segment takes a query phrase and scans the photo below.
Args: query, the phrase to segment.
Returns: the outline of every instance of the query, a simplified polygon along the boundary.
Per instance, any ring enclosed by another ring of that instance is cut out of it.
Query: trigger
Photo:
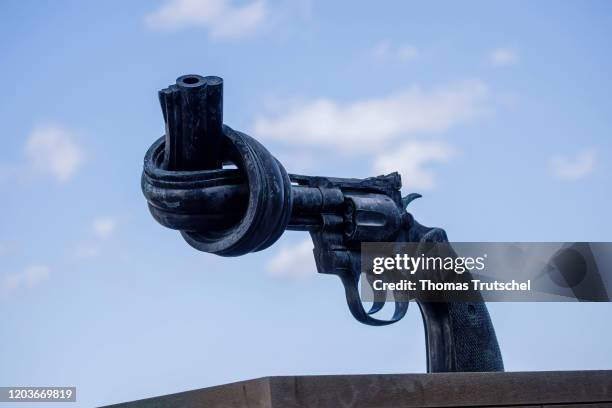
[[[374,299],[373,297],[373,302],[370,309],[367,313],[369,315],[375,314],[382,309],[385,305],[387,295],[387,291],[374,291],[373,293]],[[367,278],[369,282],[370,286],[373,286],[374,276],[368,274]]]
[[[377,319],[369,315],[365,310],[361,301],[357,284],[357,280],[350,276],[344,275],[340,277],[344,286],[347,304],[352,315],[360,322],[367,325],[376,326],[382,326],[392,324],[402,319],[408,309],[408,302],[401,303],[396,301],[395,306],[395,310],[392,317],[390,319],[386,320]]]
[[[385,301],[377,301],[373,303],[370,309],[367,313],[370,315],[374,314],[381,310],[384,306],[385,305]]]

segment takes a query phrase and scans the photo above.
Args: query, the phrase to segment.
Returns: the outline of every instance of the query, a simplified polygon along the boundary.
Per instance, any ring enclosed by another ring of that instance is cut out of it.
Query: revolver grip
[[[504,370],[502,357],[493,326],[485,302],[452,302],[446,303],[418,302],[423,318],[426,338],[427,358],[427,372],[473,372],[500,371]]]
[[[503,371],[504,369],[501,353],[493,326],[485,302],[464,303],[448,303],[448,307],[455,344],[455,357],[458,371]]]
[[[427,353],[427,372],[471,372],[504,371],[503,360],[491,319],[484,301],[466,302],[424,302],[417,302],[421,311],[425,329]],[[445,230],[426,227],[413,220],[409,238],[414,242],[449,242]]]

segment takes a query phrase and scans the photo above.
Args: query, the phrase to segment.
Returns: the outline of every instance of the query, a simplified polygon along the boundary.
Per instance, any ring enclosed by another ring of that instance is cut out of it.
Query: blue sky
[[[366,327],[353,320],[345,306],[341,282],[331,276],[316,276],[305,234],[287,233],[275,246],[263,252],[230,260],[194,251],[175,233],[156,224],[148,213],[138,184],[145,150],[164,130],[156,92],[184,73],[215,74],[225,79],[225,123],[258,137],[290,172],[363,177],[397,169],[403,174],[406,191],[419,191],[425,196],[413,204],[412,213],[425,224],[444,227],[453,241],[611,241],[612,222],[609,215],[611,136],[612,6],[606,1],[560,2],[390,2],[376,8],[369,2],[183,0],[122,2],[4,1],[0,7],[0,72],[5,96],[0,106],[3,145],[0,151],[0,308],[3,326],[0,353],[0,385],[77,385],[79,406],[101,405],[267,375],[424,372],[424,338],[419,313],[412,309],[401,323],[385,328]],[[490,304],[507,370],[611,369],[609,304],[513,304]]]

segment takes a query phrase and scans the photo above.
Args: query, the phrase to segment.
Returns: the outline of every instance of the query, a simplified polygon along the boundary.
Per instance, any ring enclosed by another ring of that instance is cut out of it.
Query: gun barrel
[[[233,184],[209,187],[194,192],[198,197],[193,206],[189,205],[189,192],[182,192],[180,197],[176,198],[182,200],[183,206],[177,210],[174,217],[180,217],[182,213],[190,226],[190,230],[218,230],[230,227],[241,219],[245,212],[249,197],[249,192],[246,184]],[[316,230],[322,226],[321,212],[324,208],[323,196],[318,188],[296,185],[291,186],[293,200],[290,220],[287,229],[297,231],[305,231]],[[182,224],[176,224],[171,227],[180,230],[186,229]]]
[[[213,76],[185,75],[178,78],[175,84],[159,91],[159,98],[166,127],[166,139],[164,157],[164,167],[169,170],[188,171],[221,168],[220,151],[223,136],[222,132],[223,114],[223,82],[221,78]]]

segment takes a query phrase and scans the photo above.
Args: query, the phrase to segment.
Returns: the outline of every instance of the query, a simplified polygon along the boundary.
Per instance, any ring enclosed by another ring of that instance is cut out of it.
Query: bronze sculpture
[[[177,79],[176,84],[160,91],[159,96],[167,132],[152,145],[145,156],[142,187],[153,217],[164,226],[179,230],[186,241],[198,250],[224,256],[238,256],[262,250],[273,244],[286,229],[310,232],[314,245],[314,254],[318,272],[338,275],[344,285],[347,302],[352,315],[361,323],[377,326],[398,322],[407,312],[408,302],[396,301],[392,319],[382,320],[373,316],[384,307],[385,299],[377,299],[369,311],[365,310],[359,295],[360,253],[362,242],[402,241],[415,242],[447,242],[445,230],[421,226],[405,208],[418,194],[400,197],[401,178],[397,173],[363,179],[317,177],[288,174],[282,165],[256,139],[222,124],[223,82],[221,78],[186,75]],[[418,302],[424,320],[427,343],[427,367],[429,372],[470,371],[503,371],[503,362],[493,327],[485,303],[481,302]],[[223,168],[224,164],[232,164],[236,168]]]

